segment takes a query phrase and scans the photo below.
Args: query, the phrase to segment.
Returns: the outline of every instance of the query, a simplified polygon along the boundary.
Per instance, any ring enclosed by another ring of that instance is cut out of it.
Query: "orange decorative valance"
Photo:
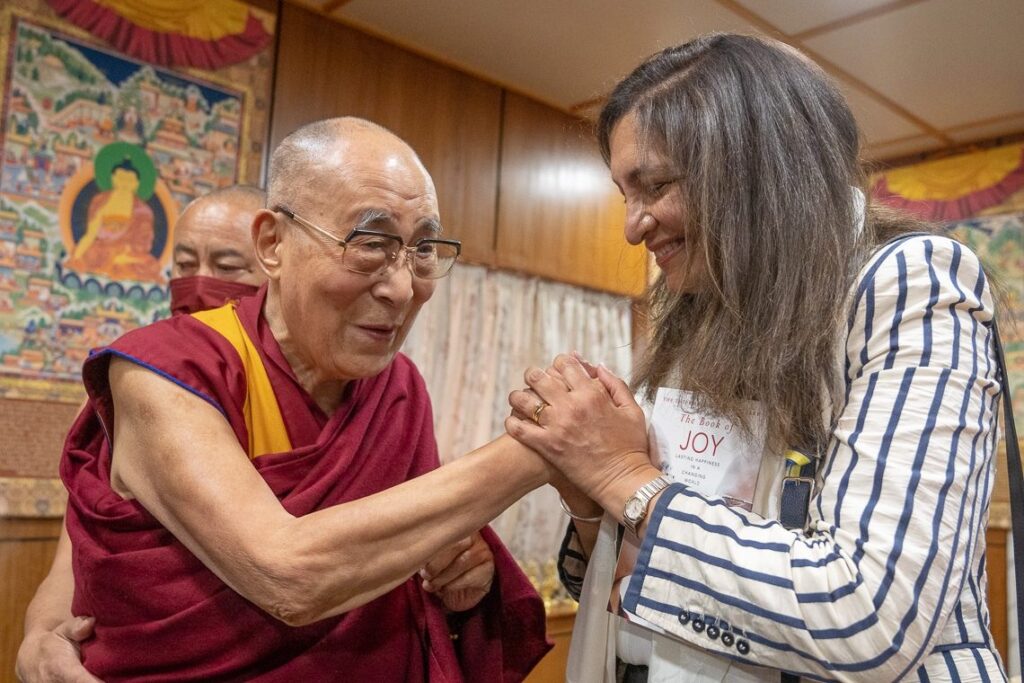
[[[873,197],[884,204],[904,209],[924,219],[946,221],[951,221],[974,217],[1005,202],[1024,187],[1024,144],[1014,144],[894,169],[876,176],[873,185]]]
[[[211,70],[246,60],[270,44],[271,36],[249,6],[239,0],[47,0],[55,11],[69,21],[107,42],[121,52],[144,61],[164,66],[185,66]]]

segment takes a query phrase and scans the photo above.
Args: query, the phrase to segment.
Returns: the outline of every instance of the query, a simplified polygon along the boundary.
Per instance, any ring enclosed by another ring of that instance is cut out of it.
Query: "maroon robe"
[[[110,427],[112,410],[107,374],[111,356],[125,357],[168,378],[222,410],[244,450],[249,442],[242,411],[246,393],[245,369],[229,342],[192,316],[182,315],[134,331],[92,355],[83,370],[90,401],[68,435],[60,471],[69,492],[67,526],[72,542],[76,590],[72,613],[96,616],[95,635],[81,647],[86,668],[104,680],[410,681],[520,681],[550,647],[544,637],[545,621],[542,603],[505,548],[489,528],[482,531],[495,556],[496,578],[490,594],[474,609],[447,618],[439,599],[424,592],[416,576],[360,608],[301,627],[288,627],[229,588],[136,501],[122,499],[110,487],[110,448],[103,425]],[[300,386],[261,314],[265,291],[241,301],[237,309],[244,328],[258,349],[273,387],[294,450],[258,457],[252,462],[289,513],[298,516],[376,493],[439,467],[428,394],[415,365],[401,354],[378,376],[349,383],[343,404],[328,418]],[[458,620],[458,639],[451,639],[449,619]],[[182,425],[181,438],[188,440],[188,425]],[[217,457],[215,453],[196,453],[194,457]]]

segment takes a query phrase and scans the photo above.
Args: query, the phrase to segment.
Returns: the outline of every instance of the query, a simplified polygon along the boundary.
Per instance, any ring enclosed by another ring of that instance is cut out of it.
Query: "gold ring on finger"
[[[541,414],[549,405],[546,401],[541,400],[533,412],[532,419],[535,423],[539,425],[539,421]]]

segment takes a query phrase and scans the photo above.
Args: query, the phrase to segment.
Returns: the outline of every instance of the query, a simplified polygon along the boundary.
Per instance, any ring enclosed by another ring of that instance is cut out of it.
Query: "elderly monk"
[[[171,310],[176,314],[189,313],[219,306],[230,300],[253,295],[266,280],[266,275],[258,266],[252,245],[250,230],[255,214],[265,206],[265,193],[255,186],[235,185],[213,191],[190,202],[179,217],[175,226],[171,283]],[[20,679],[27,681],[63,680],[72,681],[96,681],[81,665],[77,644],[91,635],[93,620],[85,617],[72,618],[71,606],[74,586],[71,559],[71,544],[65,530],[61,535],[51,570],[39,587],[28,608],[25,618],[25,636],[18,653],[17,672]]]
[[[458,243],[442,239],[433,181],[411,149],[390,132],[362,120],[337,119],[308,125],[285,139],[270,160],[269,206],[253,220],[256,259],[270,280],[258,295],[212,311],[180,316],[137,330],[93,354],[82,371],[91,401],[68,438],[60,472],[69,490],[67,528],[74,547],[75,612],[96,615],[94,637],[81,646],[86,668],[104,680],[232,680],[477,681],[521,679],[545,652],[543,605],[493,533],[483,530],[493,561],[483,565],[465,552],[471,535],[518,497],[549,480],[550,472],[540,456],[505,437],[439,469],[428,397],[420,375],[398,350],[418,312],[457,257]],[[445,590],[461,577],[466,580],[458,591]]]

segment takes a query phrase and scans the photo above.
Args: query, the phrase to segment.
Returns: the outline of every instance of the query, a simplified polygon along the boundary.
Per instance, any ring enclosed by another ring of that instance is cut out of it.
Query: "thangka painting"
[[[1000,323],[1000,334],[1003,342],[1016,425],[1024,425],[1024,213],[981,217],[949,224],[945,227],[950,236],[965,244],[977,253],[993,283]]]
[[[1016,422],[1024,425],[1024,144],[1014,143],[892,169],[876,174],[872,179],[872,195],[874,200],[909,212],[923,219],[942,223],[947,233],[973,249],[979,256],[987,272],[995,281],[996,305],[1000,312],[1001,334],[1005,348]]]
[[[245,98],[242,93],[183,74],[151,66],[17,15],[10,25],[4,85],[0,179],[0,397],[77,402],[81,399],[80,368],[90,349],[168,314],[168,283],[173,226],[181,207],[198,195],[237,182]]]

